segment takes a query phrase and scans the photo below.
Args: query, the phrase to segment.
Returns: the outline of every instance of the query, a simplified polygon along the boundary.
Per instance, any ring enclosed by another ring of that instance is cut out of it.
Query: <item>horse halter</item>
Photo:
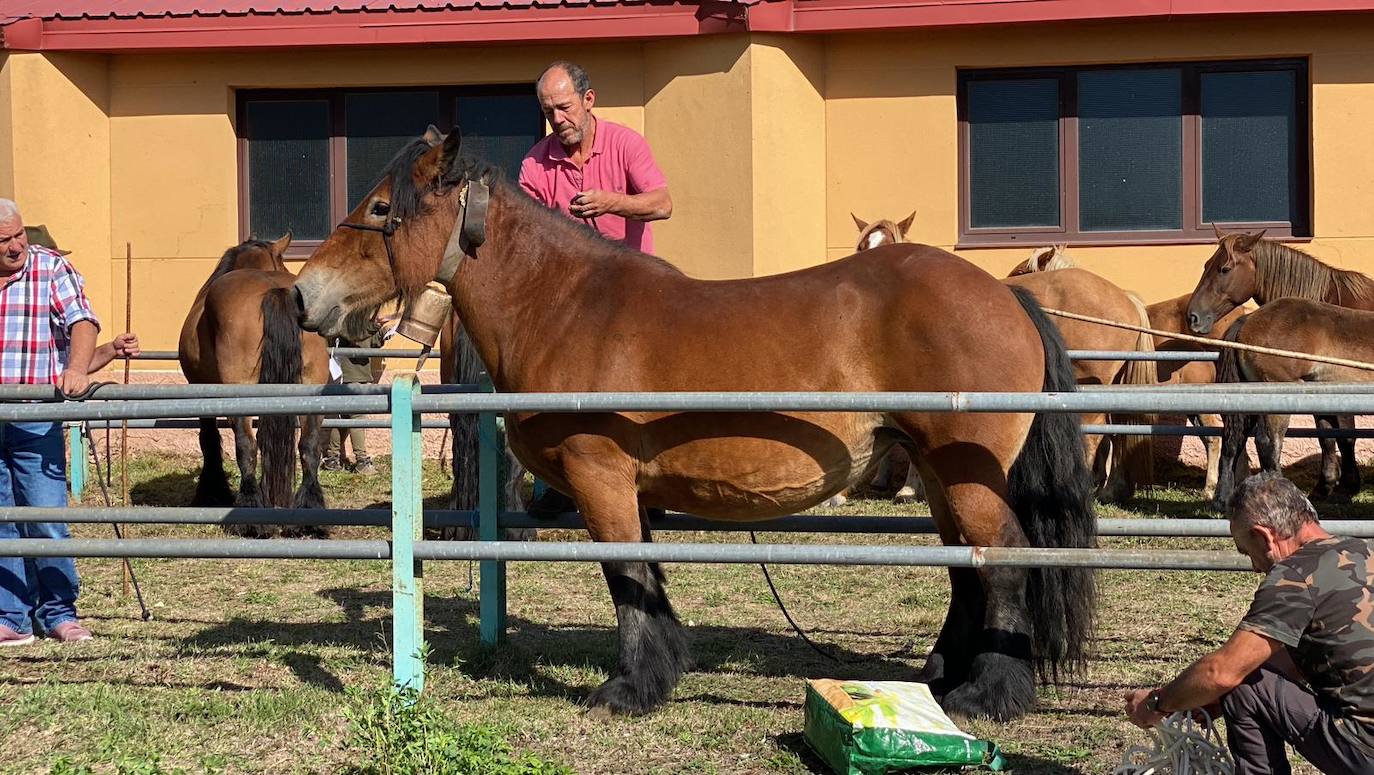
[[[469,179],[459,194],[459,214],[436,275],[407,306],[405,315],[396,328],[396,332],[423,345],[422,355],[416,366],[417,370],[422,366],[452,310],[452,301],[447,289],[464,257],[476,257],[476,250],[485,240],[485,222],[490,196],[489,185],[481,180]],[[381,234],[393,275],[398,271],[392,237],[403,222],[399,216],[391,216],[380,226],[362,223],[342,222],[338,226]],[[434,287],[436,282],[442,284],[443,288]]]

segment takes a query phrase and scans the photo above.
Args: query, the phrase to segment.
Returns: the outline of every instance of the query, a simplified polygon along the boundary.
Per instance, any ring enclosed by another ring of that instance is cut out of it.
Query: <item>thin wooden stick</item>
[[[121,485],[123,504],[127,507],[131,505],[128,477],[128,420],[121,421]],[[132,331],[133,272],[132,267],[132,252],[131,243],[126,242],[126,299],[125,332]],[[131,579],[131,571],[127,560],[123,565],[123,595],[127,597],[130,593]],[[124,357],[123,384],[128,386],[130,378],[130,358]]]
[[[1234,349],[1281,357],[1291,358],[1347,367],[1361,370],[1374,371],[1374,363],[1272,348],[1155,329],[1049,308],[1042,308],[1045,313],[1056,316],[1149,334],[1162,337],[1203,344],[1209,347]]]

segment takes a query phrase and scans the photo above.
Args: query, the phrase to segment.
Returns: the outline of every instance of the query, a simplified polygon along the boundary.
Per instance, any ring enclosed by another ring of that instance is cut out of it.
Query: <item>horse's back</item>
[[[1294,297],[1285,297],[1267,303],[1248,315],[1236,338],[1239,343],[1374,363],[1374,312]],[[1248,381],[1271,381],[1374,382],[1374,371],[1365,370],[1287,357],[1247,352],[1241,358]]]
[[[215,279],[207,287],[197,332],[201,351],[213,348],[214,364],[202,364],[199,373],[213,371],[215,376],[207,381],[226,383],[255,383],[258,379],[258,369],[264,329],[263,300],[270,291],[291,288],[295,278],[289,271],[243,268],[228,272]],[[329,381],[327,349],[323,337],[300,329],[303,383],[323,384]],[[290,324],[299,328],[293,319]]]
[[[923,390],[1038,389],[1044,362],[1037,330],[1009,289],[979,267],[936,247],[905,243],[875,248],[821,265],[777,275],[726,281],[699,280],[666,271],[619,274],[586,295],[581,303],[552,313],[569,315],[567,346],[578,355],[571,370],[562,358],[560,375],[533,363],[521,382],[555,390]]]

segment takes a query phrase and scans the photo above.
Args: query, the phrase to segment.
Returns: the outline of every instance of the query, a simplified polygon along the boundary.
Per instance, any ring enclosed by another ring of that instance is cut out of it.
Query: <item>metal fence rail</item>
[[[1187,550],[1120,550],[1052,548],[941,546],[867,546],[844,544],[660,543],[471,541],[415,541],[410,547],[415,560],[469,560],[473,561],[749,563],[899,566],[1001,567],[1074,567],[1131,570],[1251,570],[1248,559],[1231,552]],[[0,556],[223,559],[394,559],[395,543],[376,540],[339,540],[327,541],[288,539],[265,541],[249,539],[0,539]]]
[[[383,348],[336,347],[330,349],[330,353],[342,357],[372,357],[418,359],[423,351],[419,349],[394,350]],[[132,358],[133,360],[152,361],[178,361],[178,353],[174,350],[147,350]]]

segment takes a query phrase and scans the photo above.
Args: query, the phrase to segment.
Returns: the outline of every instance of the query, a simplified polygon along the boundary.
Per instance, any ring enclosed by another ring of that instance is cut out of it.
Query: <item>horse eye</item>
[[[373,206],[370,213],[373,215],[384,217],[388,215],[390,211],[390,207],[388,203],[383,201],[378,201]]]
[[[1226,274],[1230,272],[1234,268],[1230,265],[1223,265],[1219,270],[1219,274]]]

